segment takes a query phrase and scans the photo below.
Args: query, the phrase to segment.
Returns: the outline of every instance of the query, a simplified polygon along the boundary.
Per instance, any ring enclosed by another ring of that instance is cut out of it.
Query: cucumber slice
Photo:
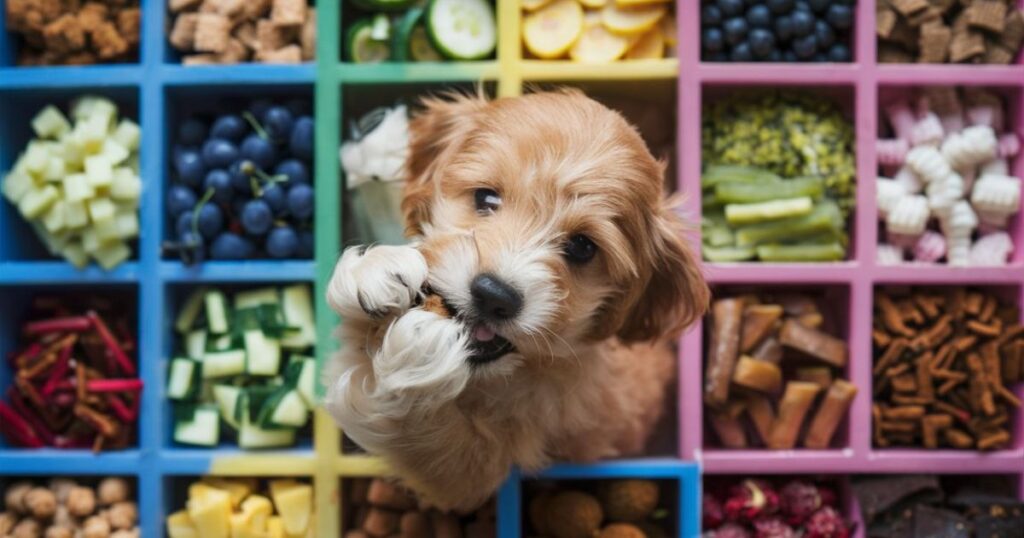
[[[280,346],[277,339],[267,338],[263,332],[259,329],[246,331],[243,336],[246,353],[246,359],[245,371],[251,375],[270,376],[276,375],[280,369]]]
[[[316,328],[310,290],[310,286],[303,284],[298,284],[285,287],[282,291],[281,312],[288,327],[296,327],[300,330],[291,332],[283,336],[281,340],[282,346],[291,349],[303,349],[313,346],[316,341]]]
[[[190,294],[181,308],[175,320],[175,329],[180,333],[186,333],[192,328],[204,303],[204,300],[207,290],[206,288],[199,288]]]
[[[296,428],[304,426],[307,422],[309,411],[302,397],[297,390],[287,387],[283,387],[267,400],[261,410],[257,422],[261,428],[270,429],[275,429],[283,427]]]
[[[486,0],[431,0],[427,8],[425,25],[432,42],[443,55],[449,58],[459,60],[479,60],[492,55],[496,46],[497,39],[494,7]]]
[[[245,372],[246,360],[246,351],[239,349],[231,349],[231,350],[208,352],[203,356],[202,365],[202,369],[203,379],[207,379],[232,376],[241,374]]]
[[[172,400],[186,400],[191,399],[197,394],[201,382],[202,366],[200,362],[187,358],[179,357],[171,360],[168,373],[167,392],[167,397]]]
[[[261,428],[256,424],[249,421],[248,417],[245,417],[240,424],[238,432],[238,444],[240,448],[248,449],[265,448],[273,448],[293,445],[295,441],[296,430],[292,428],[287,428],[271,430]]]
[[[374,39],[374,18],[365,18],[357,21],[349,28],[346,34],[346,51],[349,61],[356,63],[379,63],[389,60],[392,52],[388,41]]]
[[[223,292],[216,290],[206,292],[204,298],[208,329],[212,334],[222,334],[227,333],[230,327],[230,323],[228,317],[227,300]]]
[[[197,359],[202,357],[205,353],[207,340],[207,334],[205,330],[201,329],[196,329],[188,333],[185,338],[185,351],[188,357]]]
[[[191,420],[180,420],[175,423],[173,438],[178,443],[203,446],[215,446],[219,440],[219,431],[220,421],[217,407],[212,405],[201,405],[195,407]]]
[[[235,294],[234,299],[233,306],[235,310],[260,306],[266,304],[279,304],[278,289],[271,287],[242,291]]]
[[[242,389],[232,385],[226,385],[218,384],[213,386],[213,395],[218,405],[222,418],[231,426],[237,430],[239,427],[239,421],[235,419],[239,403]]]

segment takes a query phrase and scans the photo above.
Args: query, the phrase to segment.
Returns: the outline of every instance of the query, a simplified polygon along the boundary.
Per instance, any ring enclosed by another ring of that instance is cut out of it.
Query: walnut
[[[22,515],[27,512],[26,497],[28,493],[34,486],[28,482],[18,482],[9,486],[5,493],[5,505],[6,509]]]
[[[138,516],[137,505],[133,502],[124,501],[116,503],[106,512],[106,517],[112,528],[117,529],[129,529],[135,526]]]
[[[108,538],[111,532],[110,526],[106,518],[99,516],[93,516],[86,519],[82,527],[83,534],[83,538]]]
[[[128,482],[122,478],[106,478],[99,483],[96,489],[100,505],[107,506],[120,502],[128,500],[130,488]]]
[[[138,527],[135,527],[131,529],[123,529],[115,531],[114,533],[110,535],[110,538],[140,538],[140,531]]]
[[[63,526],[58,526],[54,525],[47,528],[44,534],[44,538],[74,538],[74,532],[71,528]]]
[[[41,538],[41,528],[39,523],[35,520],[31,518],[25,518],[18,523],[14,528],[11,534],[11,538]]]
[[[53,517],[56,510],[57,502],[55,494],[47,488],[43,487],[36,487],[29,491],[26,498],[26,504],[32,516],[41,520],[47,520]]]
[[[0,513],[0,536],[6,536],[11,533],[12,530],[18,522],[18,516],[14,513],[10,511]]]
[[[66,504],[58,504],[52,522],[54,526],[73,528],[77,527],[77,523],[73,517],[72,517]],[[60,498],[58,494],[58,501]]]
[[[96,501],[94,492],[91,488],[78,486],[72,489],[69,493],[67,501],[67,506],[71,515],[78,517],[83,517],[90,516],[96,510]]]
[[[62,504],[66,503],[69,494],[71,490],[78,485],[74,480],[63,478],[55,478],[49,481],[48,486],[51,491],[53,491],[57,499],[58,504]]]

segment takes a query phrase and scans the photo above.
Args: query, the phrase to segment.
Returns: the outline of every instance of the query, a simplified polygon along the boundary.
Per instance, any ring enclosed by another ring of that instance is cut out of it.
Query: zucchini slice
[[[202,362],[202,369],[203,379],[227,377],[241,374],[245,372],[246,362],[246,354],[245,350],[239,349],[230,349],[223,351],[212,351],[204,354]]]
[[[222,334],[227,333],[231,325],[228,314],[227,300],[223,292],[216,290],[207,292],[204,296],[205,310],[209,332],[216,334]]]
[[[439,51],[448,58],[459,60],[477,60],[485,58],[493,54],[497,41],[497,35],[494,8],[488,0],[431,0],[427,8],[425,25],[432,42]]]
[[[201,405],[195,407],[191,420],[180,419],[175,423],[173,437],[176,442],[184,444],[203,446],[215,446],[219,440],[220,417],[217,407],[212,405]]]
[[[243,336],[245,345],[246,355],[245,371],[249,374],[260,376],[274,376],[280,371],[280,346],[278,340],[266,337],[262,330],[247,330]]]
[[[169,399],[174,400],[190,400],[198,393],[201,382],[202,364],[189,358],[179,357],[171,360],[169,367],[166,392]]]
[[[283,427],[290,428],[300,428],[306,424],[308,417],[309,411],[301,395],[295,389],[285,386],[280,388],[264,403],[257,421],[261,428],[270,429],[275,429]]]
[[[392,53],[389,41],[375,38],[375,18],[365,18],[357,21],[346,31],[346,51],[349,61],[356,63],[378,63],[388,61],[391,57]]]
[[[242,389],[233,385],[228,385],[218,384],[213,386],[213,394],[216,401],[222,417],[224,421],[237,430],[239,426],[239,422],[236,418],[236,413],[241,397]]]

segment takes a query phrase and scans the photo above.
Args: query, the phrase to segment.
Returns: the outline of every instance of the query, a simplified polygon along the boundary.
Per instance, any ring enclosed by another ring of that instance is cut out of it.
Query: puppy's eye
[[[496,211],[502,205],[502,200],[500,196],[495,190],[487,188],[479,188],[474,191],[475,208],[478,213],[482,215],[490,214]]]
[[[564,249],[564,253],[568,261],[575,264],[583,264],[589,262],[596,255],[597,247],[586,235],[577,234],[569,238]]]

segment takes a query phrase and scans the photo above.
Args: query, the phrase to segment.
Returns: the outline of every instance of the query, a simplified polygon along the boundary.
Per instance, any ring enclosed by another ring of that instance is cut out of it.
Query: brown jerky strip
[[[923,442],[926,448],[938,448],[938,433],[952,426],[953,420],[951,416],[944,414],[930,415],[921,418],[921,424],[922,436]]]
[[[823,361],[834,367],[841,368],[845,367],[848,357],[848,352],[846,342],[820,331],[808,328],[792,320],[788,320],[783,323],[779,336],[780,343],[784,346],[795,349],[805,354]]]
[[[775,324],[783,316],[783,309],[781,305],[764,304],[750,305],[744,310],[740,343],[740,351],[745,354],[750,351],[774,331]]]
[[[999,346],[1003,346],[1007,343],[1017,339],[1024,335],[1024,324],[1013,324],[1004,330],[997,339]]]
[[[842,379],[835,381],[829,389],[813,420],[806,434],[804,444],[807,448],[818,449],[826,448],[830,443],[836,429],[852,403],[857,391],[856,386]]]
[[[990,450],[1004,447],[1009,444],[1010,438],[1010,434],[1005,430],[1000,430],[985,435],[979,438],[977,444],[977,448],[980,450]]]
[[[763,444],[767,444],[771,432],[772,424],[775,419],[775,412],[769,399],[763,396],[757,395],[751,395],[747,400],[746,411],[759,435]]]
[[[965,312],[973,316],[977,316],[980,312],[984,301],[984,296],[979,292],[971,292],[967,294],[964,305]]]
[[[978,321],[972,320],[967,322],[966,326],[968,330],[981,336],[992,338],[998,337],[1002,331],[1001,322],[994,322],[990,324],[985,324]]]
[[[967,364],[970,372],[969,387],[969,400],[971,409],[976,413],[981,412],[989,416],[994,415],[996,411],[993,398],[981,358],[976,354],[971,353],[967,358]]]
[[[938,411],[951,415],[956,419],[966,424],[970,420],[971,415],[968,411],[950,404],[944,401],[938,400],[931,405]]]
[[[936,389],[936,393],[940,396],[944,396],[952,390],[954,389],[965,381],[966,377],[962,378],[951,378],[946,380]]]
[[[964,352],[973,347],[977,341],[977,337],[973,335],[966,335],[968,336],[963,336],[955,340],[953,344],[955,349],[959,352]]]
[[[944,435],[947,442],[948,443],[955,448],[964,449],[972,448],[974,445],[974,438],[962,430],[954,428],[949,428],[944,431]]]
[[[770,336],[763,341],[751,354],[753,358],[777,364],[781,362],[783,354],[783,349],[777,338]]]
[[[795,381],[789,381],[786,386],[785,392],[779,403],[779,409],[775,420],[772,425],[772,429],[768,444],[769,448],[776,449],[790,449],[794,447],[804,420],[819,391],[817,384]]]
[[[1022,342],[1017,342],[1008,346],[1003,349],[1002,360],[1002,379],[1003,383],[1011,384],[1021,381],[1022,365],[1021,358]]]
[[[888,420],[916,420],[925,416],[926,410],[924,406],[901,406],[899,407],[886,408],[881,411],[881,416]]]
[[[903,318],[900,311],[887,295],[883,294],[876,294],[876,304],[882,312],[882,321],[886,328],[891,332],[910,338],[914,337],[916,333],[904,324]]]
[[[913,340],[915,343],[920,345],[927,349],[932,349],[942,344],[953,334],[952,317],[947,314],[938,319],[929,329]]]
[[[753,390],[768,394],[776,394],[781,390],[783,381],[782,372],[775,364],[765,361],[759,361],[747,356],[741,356],[735,367],[732,382],[738,385]]]
[[[103,436],[111,437],[117,434],[119,427],[118,423],[106,415],[97,411],[82,403],[77,403],[73,409],[75,416],[87,423]]]
[[[977,317],[980,322],[989,323],[992,319],[998,307],[998,301],[993,295],[986,295],[982,308]]]
[[[931,371],[931,364],[933,357],[929,352],[917,359],[916,366],[916,370],[918,390],[918,397],[924,400],[933,400],[935,395]]]
[[[954,351],[954,347],[952,343],[947,343],[939,348],[936,354],[935,360],[933,363],[933,370],[943,369],[947,369],[956,356]]]
[[[818,329],[824,324],[824,317],[819,313],[807,313],[795,318],[798,323],[808,328],[814,329]]]
[[[1018,408],[1021,407],[1021,400],[1010,390],[1001,384],[996,384],[993,388],[996,395],[1004,400],[1011,405]]]
[[[911,421],[882,421],[881,428],[883,432],[898,432],[912,434],[918,431],[919,423]]]
[[[889,446],[889,442],[881,429],[882,417],[882,408],[877,404],[872,404],[872,426],[874,442],[876,446],[883,447]]]
[[[730,298],[716,301],[712,307],[712,330],[705,374],[704,397],[707,404],[713,407],[721,407],[727,402],[729,395],[729,388],[738,355],[743,309],[743,303],[740,299]]]
[[[885,348],[892,342],[892,338],[884,330],[874,329],[872,332],[872,337],[873,343],[876,347],[881,348]]]
[[[719,440],[722,445],[727,448],[747,448],[747,443],[746,435],[742,423],[736,418],[729,417],[726,413],[718,411],[711,411],[709,414],[709,421]]]
[[[929,296],[922,294],[915,294],[912,299],[924,315],[930,320],[939,316],[941,312],[938,304],[941,300],[940,298]],[[929,93],[929,101],[933,109],[941,109],[940,104],[936,102],[936,99]],[[954,92],[953,99],[958,99]]]
[[[832,370],[827,367],[808,367],[806,368],[799,368],[796,370],[795,379],[799,381],[817,383],[822,390],[826,390],[832,385],[833,381]]]
[[[934,402],[934,399],[926,399],[916,396],[909,396],[897,394],[892,397],[892,402],[897,405],[928,405]]]
[[[891,378],[891,383],[894,391],[898,393],[914,393],[918,392],[918,384],[917,379],[914,375],[906,374],[905,375],[901,375]]]

